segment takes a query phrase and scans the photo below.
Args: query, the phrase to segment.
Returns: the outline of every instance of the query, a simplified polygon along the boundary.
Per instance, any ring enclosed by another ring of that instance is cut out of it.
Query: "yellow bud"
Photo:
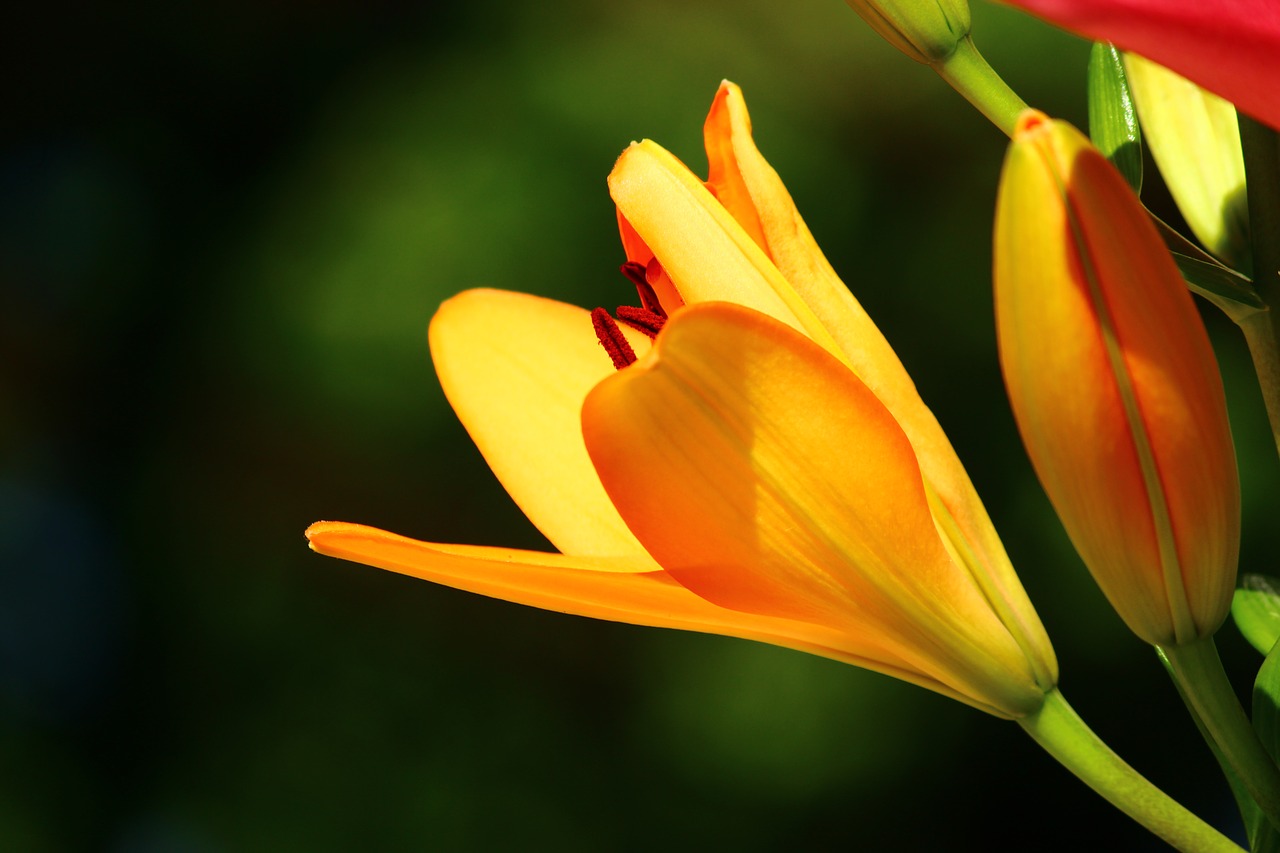
[[[1002,174],[995,225],[995,299],[1001,362],[1013,411],[1033,465],[1077,550],[1114,608],[1137,635],[1154,645],[1180,644],[1212,635],[1230,607],[1239,547],[1239,484],[1222,383],[1207,335],[1175,265],[1141,205],[1119,173],[1071,126],[1030,110],[1020,117]]]

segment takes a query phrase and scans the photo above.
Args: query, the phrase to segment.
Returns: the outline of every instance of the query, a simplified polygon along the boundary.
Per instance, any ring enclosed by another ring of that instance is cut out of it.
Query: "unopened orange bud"
[[[1141,205],[1119,173],[1071,126],[1030,110],[1021,116],[1004,164],[995,223],[994,283],[1001,363],[1016,420],[1038,476],[1079,553],[1114,608],[1137,635],[1154,645],[1180,644],[1212,635],[1227,615],[1235,582],[1241,518],[1238,477],[1220,373],[1204,327],[1175,265]]]

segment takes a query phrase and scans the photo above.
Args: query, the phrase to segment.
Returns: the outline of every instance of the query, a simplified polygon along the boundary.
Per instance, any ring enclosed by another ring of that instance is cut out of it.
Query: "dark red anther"
[[[654,289],[648,280],[646,265],[633,261],[629,261],[621,265],[621,271],[636,287],[643,308],[652,313],[665,317],[666,313],[662,307]]]
[[[627,305],[617,307],[616,315],[619,321],[653,338],[661,331],[668,318],[664,315],[643,308]]]
[[[637,357],[618,325],[604,308],[596,308],[591,313],[592,323],[598,340],[610,357],[616,369],[621,369],[636,362]]]

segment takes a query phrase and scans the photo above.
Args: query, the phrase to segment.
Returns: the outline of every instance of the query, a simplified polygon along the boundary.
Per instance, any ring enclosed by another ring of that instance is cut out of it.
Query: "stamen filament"
[[[621,265],[620,270],[636,287],[642,307],[647,311],[665,318],[666,314],[648,278],[648,268],[643,264],[633,261],[629,261]]]

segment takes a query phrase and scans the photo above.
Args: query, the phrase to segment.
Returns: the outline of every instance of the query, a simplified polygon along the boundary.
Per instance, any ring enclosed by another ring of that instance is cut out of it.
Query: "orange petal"
[[[1039,706],[1041,698],[1025,656],[966,570],[952,562],[937,535],[912,447],[887,410],[857,378],[821,348],[773,319],[733,304],[692,305],[671,320],[648,357],[600,384],[588,397],[582,414],[586,442],[608,494],[647,550],[676,579],[710,601],[745,612],[811,622],[845,634],[845,647],[869,658],[914,671],[1013,716]]]
[[[1133,631],[1152,644],[1180,643],[1212,634],[1225,618],[1234,586],[1239,539],[1239,488],[1222,384],[1205,330],[1173,261],[1140,204],[1118,173],[1070,126],[1030,112],[1021,119],[1002,175],[995,234],[995,290],[1001,359],[1013,409],[1033,463],[1074,544],[1110,601]]]
[[[995,530],[954,449],[886,339],[829,264],[803,220],[783,182],[756,147],[748,111],[740,89],[726,80],[721,85],[704,126],[704,140],[710,166],[708,185],[716,197],[765,252],[828,331],[856,374],[891,412],[912,443],[926,480],[940,500],[939,510],[947,514],[959,548],[970,552],[993,598],[1008,603],[1009,619],[1021,622],[1026,647],[1050,648],[1040,622],[1024,593]],[[1057,667],[1048,659],[1042,668],[1046,676]]]
[[[841,634],[820,626],[728,610],[700,598],[646,561],[633,558],[591,558],[473,546],[426,543],[362,525],[339,522],[317,522],[306,531],[313,551],[508,601],[571,614],[633,624],[725,635],[778,645],[880,671],[975,705],[973,700],[920,675],[859,657],[840,647]],[[982,710],[999,714],[999,710],[979,705]]]
[[[445,302],[432,320],[430,331],[431,352],[442,387],[453,408],[507,492],[556,548],[571,553],[594,555],[644,554],[602,489],[583,444],[579,414],[583,400],[594,385],[614,372],[612,362],[596,340],[587,310],[523,294],[490,290],[471,290]],[[651,346],[648,337],[623,328],[637,354],[643,354]]]

